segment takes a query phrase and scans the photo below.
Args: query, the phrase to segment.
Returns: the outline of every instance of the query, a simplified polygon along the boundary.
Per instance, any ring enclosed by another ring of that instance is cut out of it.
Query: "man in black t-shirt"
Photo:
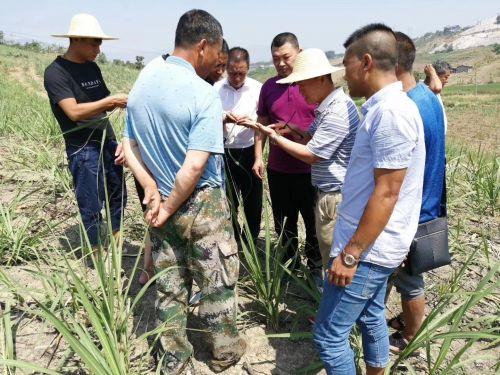
[[[100,69],[94,61],[99,53],[102,39],[115,39],[104,34],[95,17],[85,14],[80,14],[73,17],[69,33],[62,35],[53,35],[59,37],[68,37],[70,41],[69,48],[65,54],[56,58],[45,70],[44,83],[53,113],[61,128],[65,142],[69,168],[71,172],[78,205],[83,224],[91,247],[96,249],[101,243],[99,232],[102,219],[101,212],[108,196],[111,225],[114,234],[119,233],[122,213],[126,200],[126,189],[122,189],[123,181],[123,169],[120,163],[123,159],[110,123],[105,112],[118,108],[126,108],[127,96],[123,94],[111,96],[102,76]]]

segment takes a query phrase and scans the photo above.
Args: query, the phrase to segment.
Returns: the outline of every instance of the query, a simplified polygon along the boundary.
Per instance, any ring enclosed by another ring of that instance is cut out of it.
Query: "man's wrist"
[[[363,246],[360,244],[356,242],[351,240],[344,248],[344,252],[353,256],[358,259],[360,258],[364,250]]]
[[[281,135],[277,132],[273,132],[275,133],[272,133],[269,137],[272,141],[276,143],[281,137]]]

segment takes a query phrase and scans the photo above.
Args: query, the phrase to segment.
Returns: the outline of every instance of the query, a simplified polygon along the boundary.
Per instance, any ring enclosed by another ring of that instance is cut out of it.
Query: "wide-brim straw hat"
[[[277,83],[283,84],[287,84],[322,76],[339,72],[345,69],[342,67],[336,67],[331,65],[325,53],[321,49],[313,48],[303,50],[297,55],[292,73],[288,77],[278,80]]]
[[[69,31],[65,34],[56,34],[52,35],[53,37],[76,38],[89,38],[105,40],[114,40],[118,39],[118,38],[105,34],[102,29],[97,19],[93,16],[89,14],[77,14],[72,17],[70,24]]]

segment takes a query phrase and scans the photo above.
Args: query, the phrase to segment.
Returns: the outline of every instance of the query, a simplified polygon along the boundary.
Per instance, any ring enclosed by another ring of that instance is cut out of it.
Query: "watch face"
[[[356,259],[350,254],[345,253],[344,258],[344,262],[348,265],[350,266],[355,264],[356,263]]]

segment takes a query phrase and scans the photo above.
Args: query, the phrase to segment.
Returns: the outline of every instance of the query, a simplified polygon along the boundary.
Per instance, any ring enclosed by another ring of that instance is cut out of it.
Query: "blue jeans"
[[[349,286],[344,288],[333,285],[326,279],[324,285],[324,289],[315,325],[314,339],[319,355],[325,366],[327,374],[342,375],[356,375],[353,352],[349,344],[349,334],[356,322],[361,330],[365,363],[369,366],[381,368],[386,367],[389,361],[389,350],[388,331],[385,318],[385,311],[384,298],[388,278],[395,269],[364,262],[360,262],[352,282]]]
[[[113,232],[120,229],[122,211],[126,203],[126,191],[123,178],[123,168],[114,164],[117,142],[113,140],[106,140],[103,146],[101,159],[101,146],[99,142],[91,141],[83,147],[75,146],[69,144],[66,146],[69,168],[72,175],[74,188],[80,215],[91,246],[100,245],[100,225],[102,221],[101,210],[106,207],[106,196],[108,197],[111,226]]]

